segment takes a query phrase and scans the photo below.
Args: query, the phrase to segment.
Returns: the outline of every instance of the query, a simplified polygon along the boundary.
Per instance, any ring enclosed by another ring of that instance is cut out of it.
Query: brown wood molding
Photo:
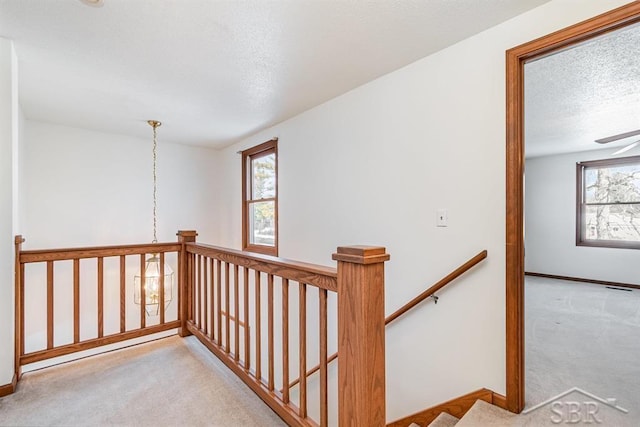
[[[492,394],[492,404],[501,408],[507,410],[507,400],[505,396],[501,394],[494,392]]]
[[[506,249],[506,400],[509,411],[519,413],[524,407],[524,251],[523,233],[524,227],[523,215],[524,139],[524,65],[527,60],[541,57],[571,45],[639,21],[640,21],[640,2],[636,1],[585,21],[516,47],[506,52]]]
[[[20,264],[20,256],[23,244],[25,240],[21,235],[16,235],[14,241],[15,245],[14,266],[14,291],[15,296],[14,321],[14,381],[18,381],[21,375],[20,357],[24,352],[24,342],[23,338],[24,330],[24,264]]]
[[[450,400],[443,403],[421,411],[387,424],[387,427],[406,427],[414,423],[424,427],[429,425],[440,413],[445,412],[457,418],[462,418],[471,407],[478,400],[482,400],[493,404],[494,394],[491,390],[483,388],[459,397]]]
[[[525,272],[524,274],[527,276],[538,277],[561,280],[580,282],[608,286],[622,287],[629,288],[640,289],[640,285],[617,282],[606,281],[600,280],[581,278],[548,274],[532,272]]]
[[[11,394],[15,392],[17,384],[18,378],[18,377],[17,373],[14,373],[11,383],[0,386],[0,397],[3,397]]]

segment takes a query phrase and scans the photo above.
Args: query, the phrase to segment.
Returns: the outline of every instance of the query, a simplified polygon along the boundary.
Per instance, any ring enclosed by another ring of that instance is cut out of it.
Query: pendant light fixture
[[[142,289],[144,286],[144,296],[145,308],[147,315],[152,316],[158,315],[160,304],[164,304],[165,310],[172,300],[173,294],[173,284],[174,272],[166,262],[161,270],[160,255],[156,253],[149,256],[145,263],[144,272],[138,272],[134,278],[134,302],[139,305],[142,303]],[[157,128],[161,126],[161,122],[149,119],[148,123],[153,129],[153,239],[152,243],[157,243],[157,175],[156,171],[157,167]]]

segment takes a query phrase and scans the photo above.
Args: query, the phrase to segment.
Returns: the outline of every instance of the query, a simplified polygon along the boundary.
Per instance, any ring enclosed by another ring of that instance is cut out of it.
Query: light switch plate
[[[437,209],[436,214],[436,226],[439,227],[447,227],[448,225],[448,216],[447,209]]]

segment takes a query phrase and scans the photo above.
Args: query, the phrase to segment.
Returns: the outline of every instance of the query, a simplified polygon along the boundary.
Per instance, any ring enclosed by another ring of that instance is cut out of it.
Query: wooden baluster
[[[140,328],[143,329],[146,327],[146,299],[145,278],[146,280],[145,269],[146,265],[145,258],[145,254],[141,254],[140,257],[140,299],[141,297],[140,306]]]
[[[260,283],[261,279],[260,272],[256,270],[255,273],[255,322],[256,358],[255,362],[256,366],[256,377],[259,383],[262,381],[261,376],[261,288]]]
[[[165,324],[165,294],[164,290],[165,282],[165,253],[161,252],[159,255],[159,270],[160,268],[159,277],[159,296],[158,300],[159,308],[159,324]]]
[[[191,319],[196,327],[198,326],[198,318],[196,308],[196,304],[198,304],[198,298],[196,294],[198,291],[198,285],[196,282],[196,254],[190,254],[189,259],[189,274],[191,274],[189,281],[192,285],[190,290],[191,292]]]
[[[268,274],[268,387],[269,391],[273,391],[275,382],[274,377],[274,302],[274,278],[273,274]]]
[[[202,329],[202,299],[201,292],[202,282],[201,259],[201,255],[197,255],[196,258],[196,314],[195,312],[196,320],[196,326],[198,329]]]
[[[182,338],[191,334],[187,327],[187,323],[191,318],[190,310],[192,306],[192,300],[189,263],[189,258],[186,248],[186,244],[192,242],[196,241],[197,232],[194,230],[181,230],[177,232],[178,240],[182,245],[179,255],[178,272],[178,279],[179,305],[180,309],[178,315],[181,321],[181,325],[179,333]]]
[[[208,264],[206,256],[202,256],[202,262],[201,266],[202,270],[201,274],[202,276],[202,326],[201,329],[206,336],[208,333],[208,314],[209,310],[208,281],[208,277],[207,266]]]
[[[244,348],[245,352],[244,361],[244,366],[246,371],[249,371],[251,366],[250,359],[250,340],[249,317],[249,271],[248,267],[244,267],[243,274],[244,294],[243,292],[244,306],[243,310],[244,318]]]
[[[230,353],[230,266],[228,262],[225,262],[225,311],[226,315],[225,324],[225,349],[226,353]]]
[[[209,282],[210,288],[210,297],[211,295],[210,304],[210,336],[211,340],[215,342],[214,334],[215,328],[215,295],[214,264],[214,259],[209,257],[210,284]]]
[[[25,349],[24,331],[25,329],[25,275],[25,264],[21,262],[20,267],[20,286],[21,290],[20,297],[20,328],[22,332],[21,340],[20,345],[20,355],[26,354]]]
[[[53,348],[54,342],[54,268],[53,261],[47,261],[47,349]]]
[[[207,290],[206,283],[204,279],[204,271],[203,271],[206,267],[206,259],[202,255],[198,255],[198,279],[200,295],[200,301],[199,305],[200,313],[200,328],[202,331],[206,331],[207,301]]]
[[[307,417],[307,366],[306,359],[307,359],[306,348],[306,284],[302,283],[299,283],[299,378],[300,376],[299,386],[300,399],[299,406],[299,416],[303,419]]]
[[[218,335],[217,344],[221,347],[223,342],[222,337],[222,284],[222,277],[221,273],[222,269],[221,261],[216,259],[216,270],[217,302],[217,319]]]
[[[327,339],[327,289],[319,289],[319,310],[320,328],[319,332],[320,342],[320,362],[319,360],[320,369],[320,427],[326,427],[328,424],[328,355],[327,348],[328,344]]]
[[[104,257],[97,257],[97,296],[98,312],[97,316],[98,330],[98,338],[102,338],[104,334]]]
[[[120,257],[120,332],[124,333],[126,329],[126,256],[122,255]]]
[[[239,330],[240,316],[239,309],[240,305],[239,298],[239,266],[234,264],[234,314],[235,318],[234,325],[234,333],[235,355],[235,359],[237,363],[240,359],[239,357],[240,353],[240,337]]]
[[[78,343],[80,340],[80,259],[73,259],[73,302],[74,324],[74,343]]]
[[[290,400],[289,379],[289,280],[283,278],[282,281],[282,346],[283,364],[282,368],[283,376],[283,384],[282,399],[285,404],[288,404]]]
[[[333,259],[338,261],[337,281],[338,289],[338,352],[340,359],[338,367],[338,405],[339,427],[380,427],[386,425],[385,402],[385,325],[384,302],[384,262],[390,258],[383,247],[357,247],[339,247]]]
[[[205,335],[208,335],[209,312],[208,305],[208,280],[207,267],[208,263],[207,261],[207,257],[203,257],[202,262],[203,290],[202,288],[203,302],[203,322],[202,329]]]
[[[185,304],[187,312],[187,320],[193,323],[194,319],[193,314],[195,306],[195,297],[194,299],[195,292],[192,273],[191,271],[192,267],[192,253],[186,253],[185,258],[185,287],[186,299]]]
[[[15,301],[16,305],[15,310],[15,333],[14,342],[15,346],[14,357],[14,370],[16,381],[21,377],[21,356],[25,354],[24,345],[24,265],[21,261],[22,244],[25,240],[20,234],[14,237],[15,251]]]

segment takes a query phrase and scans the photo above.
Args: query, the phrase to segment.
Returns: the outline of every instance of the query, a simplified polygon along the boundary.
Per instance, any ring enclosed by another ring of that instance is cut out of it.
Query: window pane
[[[276,181],[275,158],[275,152],[268,155],[252,159],[251,162],[252,196],[252,200],[257,200],[265,198],[272,198],[276,197],[275,183]]]
[[[640,202],[640,165],[635,164],[610,167],[596,168],[587,168],[584,175],[585,195],[585,203],[594,203]]]
[[[611,240],[640,241],[640,205],[624,205],[617,205],[585,206],[585,239],[590,240]]]
[[[249,223],[250,231],[249,236],[250,244],[255,244],[275,246],[275,201],[270,201],[266,202],[255,202],[249,204]]]

